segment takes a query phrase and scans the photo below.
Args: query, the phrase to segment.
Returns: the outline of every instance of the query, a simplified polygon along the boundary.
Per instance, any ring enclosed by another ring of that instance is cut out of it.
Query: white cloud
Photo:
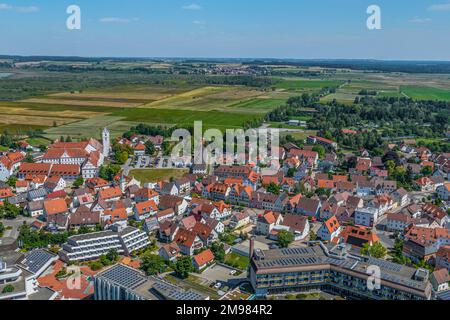
[[[183,10],[196,11],[200,10],[203,8],[200,5],[196,4],[191,4],[189,5],[183,6],[182,8]]]
[[[139,19],[137,18],[128,18],[110,17],[103,17],[105,18],[101,18],[99,21],[103,23],[128,23],[133,21],[137,21]]]
[[[430,18],[420,18],[416,17],[416,18],[410,20],[410,22],[415,23],[427,23],[432,21],[432,19]]]
[[[440,4],[435,4],[428,7],[428,11],[450,11],[450,3],[444,3]]]
[[[20,13],[32,13],[37,12],[39,11],[39,7],[35,6],[29,6],[27,7],[16,7],[15,10]]]
[[[206,25],[206,22],[197,20],[194,20],[192,23],[196,25],[202,25],[202,26]]]
[[[0,10],[8,10],[13,8],[11,5],[3,3],[0,3]]]

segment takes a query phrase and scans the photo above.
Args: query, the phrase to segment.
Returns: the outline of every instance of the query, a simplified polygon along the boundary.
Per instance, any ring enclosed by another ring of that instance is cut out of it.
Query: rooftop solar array
[[[21,262],[22,265],[26,267],[27,270],[33,273],[36,273],[43,267],[52,259],[55,258],[55,255],[48,252],[44,250],[39,249],[31,251],[25,254],[25,258]]]
[[[191,290],[187,290],[187,291],[181,288],[171,284],[162,281],[158,281],[154,284],[153,288],[158,291],[164,296],[168,297],[169,299],[176,300],[202,300],[203,298],[200,294],[195,292]]]
[[[148,280],[138,271],[130,268],[123,265],[119,264],[107,270],[99,275],[99,276],[117,284],[118,285],[128,289],[134,289]]]

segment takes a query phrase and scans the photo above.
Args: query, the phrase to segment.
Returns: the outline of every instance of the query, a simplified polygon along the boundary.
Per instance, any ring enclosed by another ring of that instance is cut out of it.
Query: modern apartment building
[[[145,232],[143,232],[136,228],[130,227],[122,228],[116,225],[113,229],[99,232],[69,237],[67,242],[63,245],[62,249],[59,253],[60,258],[66,262],[80,262],[94,260],[114,249],[121,255],[129,255],[133,252],[141,249],[149,245],[148,237]]]
[[[147,277],[140,271],[122,264],[118,264],[94,276],[94,299],[97,300],[185,300],[209,300],[209,297],[203,295],[192,290],[186,290],[156,277]]]
[[[262,296],[287,292],[305,292],[313,290],[320,290],[352,299],[399,300],[427,300],[431,298],[432,287],[428,279],[428,271],[422,269],[418,270],[379,259],[359,255],[350,251],[345,245],[325,245],[321,243],[314,246],[303,248],[292,248],[263,251],[255,250],[251,260],[249,278],[257,296]],[[380,272],[379,282],[373,282],[372,270],[377,268]]]

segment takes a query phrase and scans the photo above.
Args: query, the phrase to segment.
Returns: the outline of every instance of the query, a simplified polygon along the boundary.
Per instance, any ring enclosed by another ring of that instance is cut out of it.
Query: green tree
[[[274,194],[279,195],[281,190],[281,187],[277,184],[276,184],[273,182],[272,182],[266,187],[266,191]]]
[[[76,179],[73,183],[73,186],[76,188],[78,188],[83,185],[84,181],[83,177],[81,175],[80,177]]]
[[[3,294],[7,293],[11,293],[14,292],[15,289],[14,286],[13,286],[9,284],[5,286],[2,291]]]
[[[425,176],[431,176],[429,175],[433,174],[433,170],[431,166],[426,166],[421,169],[421,174]]]
[[[368,242],[363,245],[363,246],[361,250],[361,253],[365,255],[369,255],[375,258],[379,258],[380,259],[385,257],[387,253],[387,249],[379,242],[374,243],[371,247]]]
[[[2,222],[0,222],[0,237],[2,237],[5,230],[5,228]]]
[[[225,258],[225,252],[223,243],[215,242],[211,245],[211,250],[213,253],[216,261],[220,262],[224,262]]]
[[[0,207],[0,216],[2,216],[8,219],[15,219],[21,212],[21,210],[17,207],[15,205],[11,204],[8,202],[3,202],[5,203],[1,206]]]
[[[143,256],[141,264],[141,269],[145,271],[147,275],[153,275],[163,273],[166,269],[166,264],[164,260],[161,256],[154,254],[147,254]]]
[[[7,185],[11,187],[15,187],[17,180],[18,180],[17,177],[12,176],[8,178],[6,182]]]
[[[278,237],[277,242],[280,248],[286,248],[294,241],[294,237],[293,233],[290,232],[285,230],[282,230],[278,233]]]
[[[152,155],[154,154],[156,149],[155,148],[154,143],[153,145],[152,141],[148,140],[145,144],[146,152],[148,155]]]
[[[190,272],[194,272],[194,268],[191,257],[187,256],[183,256],[183,257],[178,258],[174,268],[176,273],[180,278],[184,279],[188,277]]]
[[[320,159],[323,159],[325,155],[326,151],[326,149],[321,145],[315,145],[312,150],[318,153]]]
[[[111,251],[110,249],[106,255],[107,259],[114,263],[115,262],[119,259],[119,255],[117,249],[111,249]]]

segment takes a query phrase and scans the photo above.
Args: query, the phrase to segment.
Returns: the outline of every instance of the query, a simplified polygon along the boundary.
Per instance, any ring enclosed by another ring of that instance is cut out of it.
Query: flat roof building
[[[183,300],[208,300],[210,298],[193,290],[186,290],[182,288],[156,277],[148,277],[142,272],[122,264],[118,264],[94,276],[94,299],[97,300]]]
[[[325,245],[321,243],[310,247],[281,249],[264,251],[256,249],[251,260],[249,278],[257,296],[287,292],[304,292],[312,290],[320,290],[341,295],[348,298],[366,300],[370,299],[407,300],[429,300],[431,296],[431,285],[427,275],[423,276],[428,271],[421,269],[415,269],[379,259],[360,255],[350,251],[345,245]],[[380,272],[379,285],[372,290],[369,284],[373,279],[371,271],[377,268]]]

